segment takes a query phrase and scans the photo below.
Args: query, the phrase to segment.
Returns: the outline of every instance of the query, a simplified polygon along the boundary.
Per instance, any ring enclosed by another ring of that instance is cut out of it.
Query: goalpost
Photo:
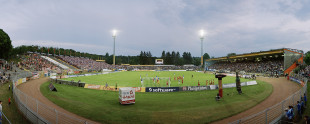
[[[144,87],[170,87],[171,85],[170,77],[142,77],[141,86]]]

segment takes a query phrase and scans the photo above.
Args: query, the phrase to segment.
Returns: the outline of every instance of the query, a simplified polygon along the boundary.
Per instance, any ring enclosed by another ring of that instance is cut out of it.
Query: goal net
[[[141,86],[144,87],[169,87],[171,84],[170,78],[168,77],[142,77],[141,82]]]

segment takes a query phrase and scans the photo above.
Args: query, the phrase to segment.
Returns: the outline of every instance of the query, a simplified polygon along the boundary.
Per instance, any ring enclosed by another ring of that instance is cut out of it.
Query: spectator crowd
[[[13,70],[12,64],[8,64],[5,60],[0,60],[0,84],[2,84],[7,82],[10,80],[10,76],[11,76],[9,72],[8,74],[8,71]]]
[[[23,60],[19,63],[19,67],[20,66],[28,70],[35,71],[41,71],[58,70],[59,72],[60,68],[55,65],[47,60],[41,57],[40,55],[36,54],[27,54],[29,55],[25,55],[21,56],[21,60]]]
[[[81,57],[64,56],[59,56],[59,58],[68,63],[83,70],[94,70],[99,71],[103,69],[111,69],[112,67],[112,66],[104,62],[98,62],[92,59]]]
[[[81,57],[64,56],[60,56],[59,58],[66,62],[83,70],[91,70],[100,71],[104,69],[108,69],[113,70],[113,69],[117,70],[121,69],[126,70],[196,70],[200,68],[197,66],[180,66],[168,65],[154,66],[140,65],[136,66],[124,65],[111,65],[104,62],[98,62],[92,59]]]
[[[250,73],[268,73],[276,75],[274,74],[279,74],[283,73],[284,69],[284,62],[280,60],[277,60],[273,61],[267,61],[253,62],[249,61],[241,62],[219,62],[209,66],[209,69],[223,70],[227,71],[231,71],[235,72],[238,71],[244,71]]]

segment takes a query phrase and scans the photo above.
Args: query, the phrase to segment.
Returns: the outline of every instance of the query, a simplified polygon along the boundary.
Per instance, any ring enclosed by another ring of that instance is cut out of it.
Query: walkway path
[[[66,114],[72,117],[77,118],[82,120],[86,120],[89,123],[98,123],[77,115],[70,112],[60,107],[53,103],[45,97],[44,97],[40,91],[40,85],[48,81],[48,78],[39,78],[41,79],[31,80],[26,83],[24,83],[18,86],[18,90],[19,89],[26,94],[36,99],[42,103],[52,108],[54,108],[59,112],[65,113]],[[62,116],[58,118],[58,122],[70,123],[71,123],[71,121],[69,122],[69,120],[64,118],[64,116]],[[40,114],[41,116],[45,116],[42,118],[49,118],[53,117],[53,116],[45,114],[42,112],[44,114]],[[47,119],[50,120],[55,121],[55,119],[54,118],[52,119]],[[49,112],[47,108],[46,111],[47,114]],[[43,110],[45,109],[40,109],[40,111]],[[72,120],[74,120],[73,118]],[[75,120],[77,120],[76,118]],[[64,120],[61,120],[62,119]]]
[[[300,89],[301,87],[296,83],[289,81],[282,77],[283,78],[270,78],[260,77],[256,79],[259,80],[261,80],[268,83],[272,84],[273,88],[273,91],[271,95],[265,100],[259,104],[250,109],[238,114],[213,123],[216,124],[225,124],[251,115],[262,111],[269,107],[270,107],[284,100],[291,95]]]

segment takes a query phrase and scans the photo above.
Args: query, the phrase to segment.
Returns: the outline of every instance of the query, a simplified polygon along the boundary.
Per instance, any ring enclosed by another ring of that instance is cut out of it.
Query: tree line
[[[183,52],[182,57],[181,54],[177,51],[178,52],[173,51],[171,52],[167,51],[163,51],[161,57],[156,57],[151,55],[153,54],[149,51],[141,51],[139,55],[135,56],[116,56],[116,64],[125,64],[138,65],[136,64],[145,65],[154,65],[155,63],[155,59],[163,59],[165,65],[180,65],[189,64],[200,65],[200,57],[192,57],[191,53],[189,52]],[[72,49],[68,49],[51,47],[43,47],[35,45],[28,46],[24,45],[20,46],[19,46],[12,49],[11,54],[16,55],[20,55],[25,54],[28,52],[38,53],[42,54],[55,56],[58,55],[68,56],[81,57],[85,57],[90,58],[94,60],[105,60],[108,64],[112,64],[113,62],[113,55],[108,53],[104,55],[92,54],[85,52],[76,51]],[[205,52],[204,59],[206,59],[210,58],[207,52],[206,54]]]

